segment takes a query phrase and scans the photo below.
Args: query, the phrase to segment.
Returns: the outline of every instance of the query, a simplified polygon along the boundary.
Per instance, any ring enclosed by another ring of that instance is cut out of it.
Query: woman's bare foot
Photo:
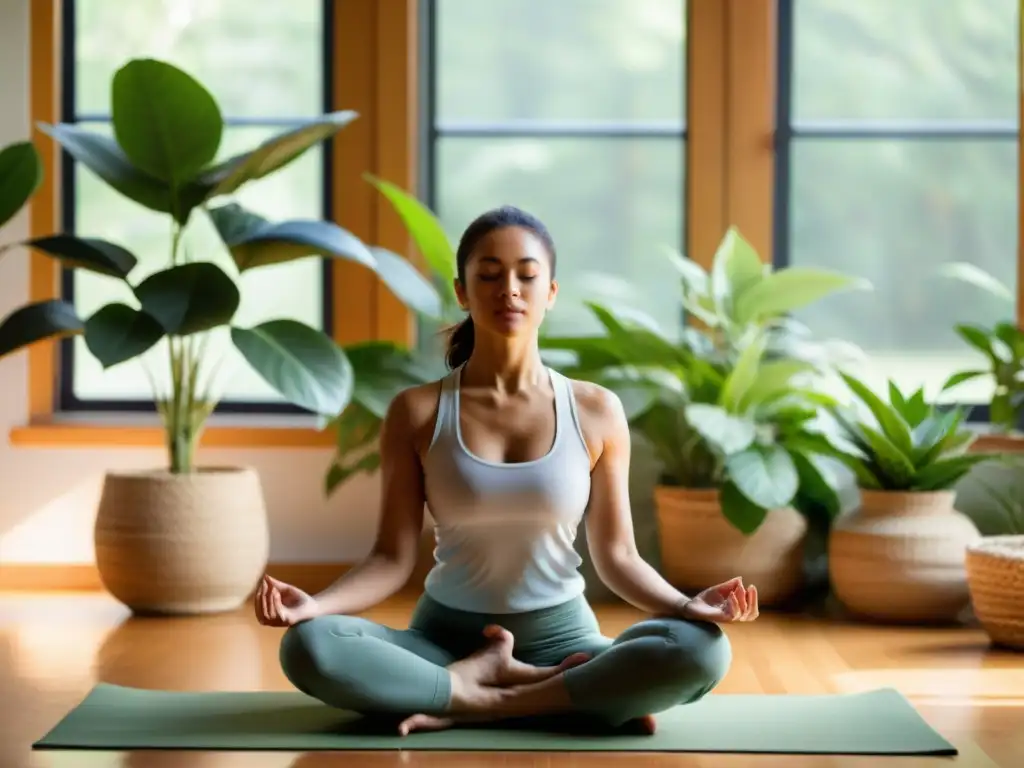
[[[504,689],[545,681],[570,668],[586,662],[590,657],[584,653],[573,654],[554,667],[540,667],[526,664],[512,657],[514,638],[510,631],[492,624],[483,631],[490,641],[488,645],[471,655],[447,667],[451,677],[451,700],[449,706],[450,716],[415,715],[403,721],[399,726],[399,734],[404,736],[415,730],[438,730],[450,727],[458,722],[477,722],[500,719],[498,705],[502,702]]]

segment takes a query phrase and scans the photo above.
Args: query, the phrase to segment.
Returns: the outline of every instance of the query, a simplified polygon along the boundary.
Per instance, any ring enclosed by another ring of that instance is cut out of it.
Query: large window
[[[779,0],[778,180],[775,258],[779,264],[826,266],[865,277],[874,284],[874,292],[851,294],[818,306],[805,317],[819,333],[856,342],[871,356],[866,380],[879,389],[890,377],[904,387],[925,386],[933,394],[953,371],[984,366],[952,329],[956,323],[990,323],[1015,317],[1014,309],[937,274],[943,263],[968,261],[992,274],[1013,291],[1018,281],[1018,0]],[[989,394],[983,383],[971,391],[968,384],[958,389],[957,398],[982,403]]]
[[[558,251],[559,301],[546,326],[553,332],[572,333],[590,326],[590,315],[579,308],[582,299],[619,295],[627,303],[641,306],[670,332],[681,327],[678,281],[663,249],[684,247],[685,41],[685,0],[487,0],[433,0],[428,7],[429,88],[426,196],[453,239],[481,212],[502,204],[514,204],[540,217],[552,232]]]
[[[329,0],[254,3],[249,0],[192,0],[66,0],[62,120],[86,124],[98,131],[110,133],[110,84],[115,71],[132,57],[150,57],[170,61],[204,82],[219,102],[227,123],[218,160],[257,145],[264,138],[328,111]],[[169,266],[170,230],[168,218],[143,209],[109,189],[88,170],[65,161],[63,212],[64,227],[81,235],[101,237],[122,244],[139,257],[136,278]],[[148,366],[132,361],[104,372],[79,338],[63,347],[60,400],[62,409],[115,410],[152,409],[150,374],[160,375],[166,370],[164,345],[147,355]],[[287,316],[325,329],[329,326],[324,262],[310,259],[246,273],[242,280],[242,303],[236,320],[244,325]],[[238,201],[268,218],[320,218],[327,215],[326,150],[315,148],[281,172],[245,187]],[[213,334],[208,342],[211,358],[221,359],[215,391],[222,399],[222,410],[292,410],[234,353],[226,336]],[[108,301],[128,298],[126,288],[83,271],[64,274],[63,290],[85,317]],[[184,247],[198,258],[214,259],[234,277],[238,275],[206,218],[198,211],[190,224]]]

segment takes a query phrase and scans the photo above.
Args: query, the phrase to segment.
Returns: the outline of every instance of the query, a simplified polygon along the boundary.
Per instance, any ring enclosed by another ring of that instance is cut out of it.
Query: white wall
[[[152,449],[81,449],[13,448],[6,437],[12,427],[27,423],[27,359],[24,353],[0,360],[0,562],[93,563],[92,526],[104,471],[109,468],[132,468],[164,465],[164,452]],[[271,560],[278,562],[349,562],[359,559],[369,547],[376,522],[379,492],[376,478],[354,480],[328,501],[322,496],[322,481],[331,453],[321,450],[268,449],[203,451],[199,458],[202,463],[243,464],[257,468],[263,479],[271,528]],[[0,0],[0,146],[28,138],[30,130],[28,12],[27,0]],[[25,251],[9,252],[0,262],[0,316],[5,316],[28,299],[28,263]],[[0,231],[0,242],[18,241],[28,236],[27,209]]]

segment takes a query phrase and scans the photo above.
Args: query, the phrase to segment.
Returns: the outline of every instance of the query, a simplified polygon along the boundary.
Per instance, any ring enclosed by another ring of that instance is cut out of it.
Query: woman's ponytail
[[[468,316],[451,330],[448,341],[446,355],[446,362],[449,368],[453,370],[467,362],[473,351],[475,339],[475,330],[472,318]]]

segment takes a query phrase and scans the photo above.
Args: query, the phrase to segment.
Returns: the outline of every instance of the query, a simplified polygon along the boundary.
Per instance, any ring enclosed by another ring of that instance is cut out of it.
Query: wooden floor
[[[1019,768],[1024,765],[1024,654],[992,650],[980,630],[883,628],[766,613],[755,623],[730,627],[735,663],[718,693],[811,693],[860,691],[884,685],[896,687],[915,703],[923,717],[961,750],[957,758],[895,758],[673,754],[576,754],[382,752],[362,753],[32,752],[30,746],[100,681],[134,686],[189,690],[290,689],[277,665],[277,645],[282,630],[259,627],[247,611],[207,618],[133,619],[113,599],[100,595],[12,594],[0,595],[0,763],[1,768],[87,767],[175,768],[180,765],[201,768],[317,768],[334,765],[450,767],[487,766],[552,768],[626,765],[733,768],[834,766],[956,766]],[[598,606],[604,633],[615,634],[642,615],[622,606]],[[407,623],[411,602],[408,598],[386,604],[366,615],[401,627]]]

